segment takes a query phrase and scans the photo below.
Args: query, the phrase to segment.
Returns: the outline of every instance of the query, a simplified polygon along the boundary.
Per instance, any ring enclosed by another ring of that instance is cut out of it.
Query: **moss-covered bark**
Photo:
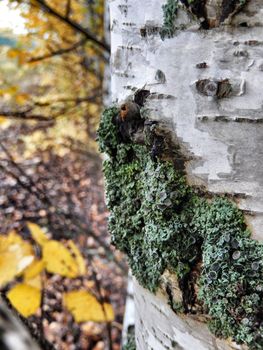
[[[200,195],[187,184],[183,171],[175,167],[173,160],[162,160],[163,157],[152,157],[152,139],[146,136],[144,144],[136,144],[132,139],[124,141],[121,131],[125,122],[120,118],[118,108],[114,107],[104,111],[98,133],[101,152],[107,153],[108,157],[104,162],[104,172],[106,179],[107,203],[110,210],[109,228],[112,235],[112,243],[127,255],[133,274],[142,285],[154,293],[158,287],[162,275],[166,269],[177,274],[183,297],[183,304],[176,309],[182,308],[185,312],[191,312],[193,305],[198,302],[211,317],[210,328],[218,336],[231,337],[239,343],[247,343],[251,349],[262,349],[263,345],[262,333],[263,305],[262,301],[263,291],[263,244],[250,238],[250,233],[245,224],[243,214],[229,199],[217,196],[209,200]],[[202,269],[197,280],[196,270],[202,261]],[[200,293],[195,296],[196,284]]]

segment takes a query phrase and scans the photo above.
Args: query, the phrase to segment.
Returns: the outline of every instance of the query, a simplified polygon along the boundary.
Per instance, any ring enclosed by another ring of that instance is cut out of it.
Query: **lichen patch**
[[[107,204],[110,211],[109,226],[113,244],[127,255],[132,272],[141,285],[155,293],[167,272],[176,274],[182,297],[173,291],[173,283],[168,281],[166,285],[170,305],[174,311],[187,313],[204,312],[211,316],[210,328],[217,336],[234,339],[238,343],[244,343],[254,350],[263,348],[263,244],[250,238],[250,233],[245,224],[243,213],[228,199],[223,196],[217,196],[207,199],[187,183],[183,167],[176,161],[176,157],[183,157],[177,144],[173,151],[160,131],[158,122],[145,119],[140,115],[140,106],[125,105],[125,113],[117,107],[107,108],[103,114],[98,132],[100,149],[109,156],[104,162]],[[136,111],[134,121],[129,111]]]

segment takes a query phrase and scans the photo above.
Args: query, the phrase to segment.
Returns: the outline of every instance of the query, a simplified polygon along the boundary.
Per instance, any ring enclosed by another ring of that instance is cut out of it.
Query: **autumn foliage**
[[[0,247],[1,251],[0,264],[0,286],[4,286],[20,275],[22,278],[22,282],[17,284],[8,290],[7,297],[11,303],[18,311],[22,316],[27,317],[35,314],[41,306],[41,296],[42,286],[44,279],[43,275],[45,271],[65,277],[72,278],[83,276],[86,274],[86,264],[84,259],[76,244],[71,239],[64,244],[54,240],[49,239],[39,226],[33,223],[28,224],[32,237],[41,249],[41,258],[39,259],[35,256],[33,245],[21,238],[16,232],[12,231],[7,235],[0,237]],[[102,322],[112,321],[114,318],[114,313],[110,304],[105,303],[101,304],[93,295],[84,290],[76,290],[64,294],[63,299],[65,307],[69,309],[77,322],[91,321]]]
[[[0,285],[2,298],[20,317],[43,348],[48,349],[120,349],[121,329],[124,303],[126,267],[120,254],[113,251],[107,235],[106,223],[108,214],[105,208],[100,159],[97,153],[96,131],[105,93],[104,69],[108,61],[110,48],[104,37],[104,0],[8,0],[9,6],[17,9],[24,20],[25,30],[19,36],[9,33],[15,44],[1,48],[0,69],[0,216]]]

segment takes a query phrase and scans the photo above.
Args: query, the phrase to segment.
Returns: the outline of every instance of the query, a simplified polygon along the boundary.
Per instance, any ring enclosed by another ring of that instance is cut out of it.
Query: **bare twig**
[[[53,105],[57,103],[70,103],[76,106],[82,103],[96,104],[96,105],[100,104],[100,100],[98,100],[99,94],[95,88],[94,91],[94,96],[90,96],[73,98],[68,97],[51,100],[43,102],[39,101],[31,102],[33,104],[21,110],[0,110],[0,115],[12,119],[20,119],[26,121],[31,121],[33,120],[43,122],[48,122],[55,121],[55,119],[65,113],[69,107],[63,106],[59,111],[55,113],[51,116],[46,116],[42,114],[36,113],[33,112],[35,107],[48,107]]]
[[[65,17],[68,19],[70,15],[71,9],[71,0],[67,0],[67,4],[66,9]]]
[[[53,8],[47,4],[45,0],[34,0],[34,4],[39,4],[40,8],[51,15],[68,25],[72,28],[81,33],[85,36],[87,40],[91,41],[96,44],[105,51],[109,53],[110,53],[110,48],[108,44],[104,41],[100,40],[92,33],[87,29],[82,26],[78,23],[71,19],[64,16],[58,12]],[[32,0],[30,0],[31,4]]]
[[[109,345],[108,350],[113,350],[112,330],[112,325],[110,321],[107,321],[107,315],[104,304],[104,298],[101,291],[101,284],[98,278],[97,277],[97,273],[91,258],[89,258],[89,265],[91,266],[92,270],[92,277],[95,283],[95,286],[98,294],[99,300],[100,303],[103,311],[106,322],[106,327],[108,339],[108,343]]]
[[[95,104],[99,104],[98,103],[95,99],[99,97],[99,93],[97,93],[92,96],[81,97],[73,98],[68,97],[62,98],[60,98],[43,102],[34,102],[34,106],[45,107],[45,106],[49,106],[53,104],[62,102],[67,103],[73,103],[76,105],[81,104],[79,103],[86,102]],[[95,90],[96,92],[96,89]]]
[[[87,40],[87,38],[83,38],[83,39],[75,43],[69,47],[65,48],[61,48],[55,51],[51,50],[51,52],[47,54],[30,58],[27,62],[30,63],[38,62],[43,60],[64,54],[68,53],[75,50],[79,47],[83,45],[84,45]]]
[[[12,110],[6,111],[4,110],[0,111],[0,115],[5,117],[13,119],[32,120],[49,122],[52,120],[54,120],[54,116],[50,117],[47,117],[43,115],[39,114],[30,114],[33,108],[32,106],[24,110]]]

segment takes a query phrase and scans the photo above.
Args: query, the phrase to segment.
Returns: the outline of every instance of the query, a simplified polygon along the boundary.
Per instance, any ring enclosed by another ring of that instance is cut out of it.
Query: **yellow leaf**
[[[25,278],[23,281],[25,285],[31,286],[36,288],[40,290],[42,289],[42,280],[41,275],[38,275],[30,279],[25,280]]]
[[[27,225],[29,229],[34,240],[41,246],[43,246],[49,240],[45,233],[43,231],[37,224],[28,222]]]
[[[19,56],[18,57],[18,63],[21,65],[27,62],[28,58],[28,54],[24,52],[20,52]]]
[[[28,54],[25,52],[18,49],[9,49],[7,55],[10,58],[14,58],[12,59],[16,58],[18,59],[18,63],[20,64],[25,63],[28,57]]]
[[[0,236],[0,287],[10,282],[24,270],[34,259],[34,255],[32,247],[29,243],[24,241],[16,232],[12,231],[6,236]]]
[[[78,266],[79,274],[81,276],[85,275],[86,271],[86,265],[85,260],[82,255],[79,249],[76,245],[72,240],[69,240],[68,243],[68,245],[76,262]]]
[[[16,310],[24,317],[28,317],[36,313],[37,309],[40,307],[41,301],[41,291],[38,289],[34,287],[24,284],[21,284],[17,285],[13,288],[7,293],[7,297]]]
[[[44,244],[43,249],[43,259],[45,263],[48,272],[71,278],[76,278],[79,274],[79,269],[76,261],[72,256],[70,252],[62,243],[52,240]]]
[[[114,320],[114,312],[112,306],[108,303],[104,303],[103,307],[95,297],[91,294],[87,292],[82,290],[83,291],[74,291],[63,294],[63,300],[64,304],[68,310],[72,313],[76,322],[84,322],[88,321],[101,322],[109,322]]]
[[[34,287],[41,290],[42,288],[42,284],[41,273],[44,269],[45,267],[45,263],[42,258],[42,260],[36,260],[32,262],[32,264],[27,267],[24,271],[23,276],[23,280],[24,284]]]
[[[18,89],[19,88],[15,86],[11,86],[6,89],[6,93],[12,95],[16,93]]]
[[[24,275],[24,281],[26,281],[35,278],[38,274],[39,276],[45,267],[45,262],[42,260],[34,260],[33,263],[26,268],[23,275]]]
[[[0,125],[4,123],[9,119],[4,116],[1,116],[0,114]]]
[[[9,49],[7,54],[9,58],[16,58],[20,53],[21,52],[17,49]]]
[[[15,97],[16,102],[21,105],[25,104],[28,101],[30,97],[28,94],[24,93],[19,93],[21,94],[17,94]]]
[[[16,93],[18,89],[18,87],[14,86],[9,86],[3,89],[0,89],[0,96],[8,95],[12,95],[16,94]]]

